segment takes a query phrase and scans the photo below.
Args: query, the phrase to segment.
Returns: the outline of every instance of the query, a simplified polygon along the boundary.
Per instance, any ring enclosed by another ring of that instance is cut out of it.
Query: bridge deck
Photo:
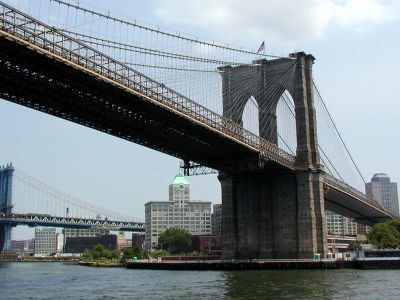
[[[245,130],[240,126],[228,120],[144,75],[53,28],[2,3],[4,14],[0,15],[0,36],[1,90],[0,97],[125,139],[186,160],[194,160],[224,171],[235,162],[242,162],[244,158],[249,159],[261,157],[275,165],[293,169],[294,157],[272,144]]]
[[[145,228],[144,223],[136,222],[122,221],[110,220],[88,219],[79,218],[61,217],[52,216],[48,215],[34,214],[0,214],[0,224],[7,224],[12,226],[23,225],[27,225],[32,227],[41,226],[68,228],[78,228],[82,229],[93,228],[105,228],[110,230],[119,231],[144,232]]]
[[[221,171],[231,172],[259,162],[259,158],[263,158],[270,170],[294,171],[294,157],[279,149],[274,145],[250,133],[232,122],[193,102],[172,90],[76,40],[0,2],[2,12],[0,19],[0,98],[32,108],[151,148],[182,159],[195,161]],[[379,220],[394,218],[392,214],[362,199],[350,191],[328,182],[326,195],[327,207],[369,224]]]

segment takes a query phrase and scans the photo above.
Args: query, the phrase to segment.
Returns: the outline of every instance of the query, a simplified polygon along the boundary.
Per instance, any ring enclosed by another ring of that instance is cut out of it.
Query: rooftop
[[[184,176],[180,175],[176,175],[172,183],[170,184],[188,184],[186,185],[190,184],[189,182]]]

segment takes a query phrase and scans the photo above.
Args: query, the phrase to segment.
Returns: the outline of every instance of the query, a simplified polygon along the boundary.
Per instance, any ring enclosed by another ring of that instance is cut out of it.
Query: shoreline
[[[229,271],[252,270],[326,270],[349,269],[400,269],[400,260],[353,260],[349,261],[339,260],[322,260],[318,261],[310,260],[305,260],[301,261],[297,260],[265,260],[263,261],[190,261],[174,261],[152,262],[126,262],[126,268],[129,269],[165,270],[174,270],[178,271],[182,270],[191,271]]]

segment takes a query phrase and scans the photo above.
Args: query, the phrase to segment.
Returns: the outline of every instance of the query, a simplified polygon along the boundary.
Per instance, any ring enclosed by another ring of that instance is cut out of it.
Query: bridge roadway
[[[188,161],[194,161],[217,170],[231,174],[257,168],[263,173],[279,176],[280,172],[295,172],[294,162],[295,157],[283,151],[273,144],[245,130],[241,127],[146,76],[53,28],[0,2],[0,94],[0,98],[80,124]],[[352,218],[369,225],[385,220],[392,219],[398,215],[387,211],[377,203],[370,200],[364,195],[333,178],[325,176],[325,194],[326,208]]]
[[[79,229],[96,228],[103,228],[115,231],[144,232],[145,228],[145,224],[140,222],[119,221],[111,220],[90,219],[66,217],[61,217],[39,214],[18,214],[14,213],[8,214],[0,213],[0,224],[15,226],[20,225],[27,225],[31,227],[35,227],[39,226],[48,227],[75,228]]]

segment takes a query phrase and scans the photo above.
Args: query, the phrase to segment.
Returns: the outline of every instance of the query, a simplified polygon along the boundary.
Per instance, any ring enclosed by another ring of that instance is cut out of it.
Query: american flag
[[[259,48],[257,52],[257,54],[263,51],[265,51],[265,41],[263,41]]]

